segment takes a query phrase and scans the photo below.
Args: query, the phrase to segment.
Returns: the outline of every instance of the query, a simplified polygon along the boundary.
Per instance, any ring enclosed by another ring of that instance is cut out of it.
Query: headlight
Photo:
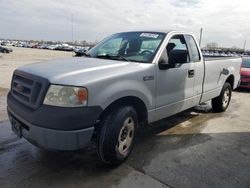
[[[71,107],[86,106],[87,104],[87,100],[88,96],[87,89],[82,87],[66,86],[55,85],[51,85],[46,95],[44,100],[44,104],[48,105],[66,107]]]

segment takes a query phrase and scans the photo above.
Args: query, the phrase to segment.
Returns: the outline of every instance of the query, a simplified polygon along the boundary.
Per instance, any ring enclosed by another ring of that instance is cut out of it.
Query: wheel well
[[[103,119],[103,117],[114,109],[122,105],[129,105],[135,108],[136,111],[138,116],[139,124],[140,125],[147,123],[148,119],[147,109],[146,106],[142,100],[136,97],[132,96],[127,96],[129,97],[124,97],[117,100],[111,103],[102,113],[98,119],[101,120]]]
[[[233,90],[234,84],[234,77],[235,76],[231,75],[227,78],[226,82],[230,84]]]

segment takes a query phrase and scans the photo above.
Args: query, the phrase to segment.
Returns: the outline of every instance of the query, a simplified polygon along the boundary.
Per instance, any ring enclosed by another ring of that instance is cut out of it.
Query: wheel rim
[[[118,149],[119,153],[125,156],[127,155],[130,149],[130,147],[132,143],[134,136],[135,125],[134,121],[132,117],[128,117],[124,122],[119,134],[117,146],[117,151]]]
[[[222,103],[223,103],[223,107],[226,108],[230,100],[230,93],[229,89],[226,89],[224,93]]]

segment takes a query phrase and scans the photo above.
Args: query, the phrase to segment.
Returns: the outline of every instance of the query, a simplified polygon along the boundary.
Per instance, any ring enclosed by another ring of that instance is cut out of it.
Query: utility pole
[[[71,35],[72,43],[73,45],[73,39],[74,41],[73,34],[73,21],[74,17],[73,19],[73,14],[71,14]]]
[[[199,46],[201,47],[201,43],[202,39],[203,28],[201,28],[200,31]]]

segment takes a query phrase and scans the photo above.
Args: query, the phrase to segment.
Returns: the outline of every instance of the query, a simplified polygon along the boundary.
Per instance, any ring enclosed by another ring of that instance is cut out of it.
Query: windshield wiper
[[[107,59],[119,58],[126,61],[131,61],[129,60],[123,56],[119,54],[115,55],[105,54],[100,54],[102,55],[97,55],[98,58],[109,58]]]

